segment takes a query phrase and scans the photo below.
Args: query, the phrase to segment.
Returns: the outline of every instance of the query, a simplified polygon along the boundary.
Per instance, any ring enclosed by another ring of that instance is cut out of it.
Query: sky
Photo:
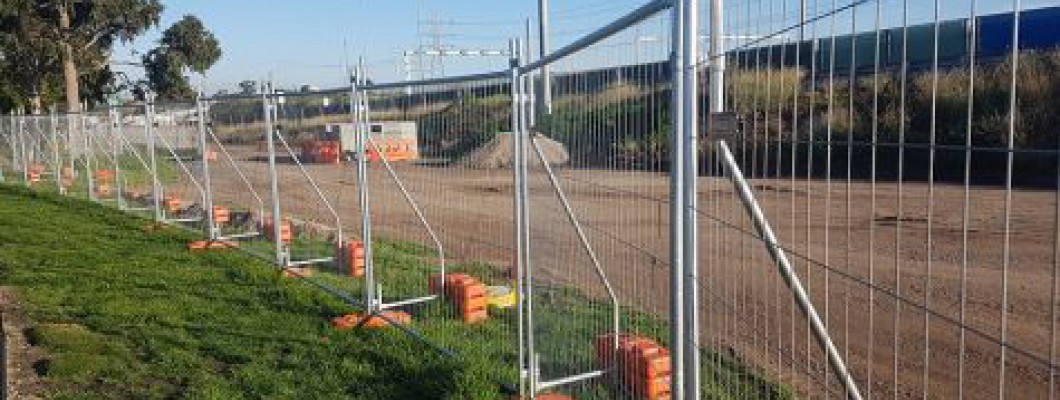
[[[162,0],[165,7],[159,26],[130,44],[118,46],[112,57],[115,61],[138,61],[143,53],[156,45],[162,30],[187,14],[197,15],[219,39],[225,56],[205,76],[207,92],[234,87],[244,79],[260,80],[270,77],[281,86],[289,87],[306,84],[322,87],[341,86],[345,81],[343,64],[363,56],[370,74],[375,80],[393,80],[402,77],[401,60],[402,51],[416,49],[421,39],[417,21],[435,19],[446,23],[439,28],[443,44],[468,49],[506,49],[508,38],[525,33],[525,18],[536,17],[537,0],[282,0]],[[619,15],[636,7],[641,0],[573,0],[556,2],[554,9],[556,40],[591,30],[606,18]],[[508,61],[498,57],[449,61],[446,73],[504,69]],[[135,67],[123,67],[132,76],[143,76]]]
[[[271,79],[280,87],[291,88],[308,85],[324,88],[342,86],[346,83],[345,65],[363,57],[370,77],[378,82],[403,79],[402,52],[437,41],[452,48],[506,50],[508,38],[525,35],[527,19],[531,19],[536,33],[537,0],[163,0],[165,10],[158,26],[131,43],[119,45],[111,58],[117,62],[138,61],[143,53],[155,46],[163,29],[189,13],[198,16],[220,41],[225,56],[205,75],[192,80],[211,94],[221,89],[234,91],[240,81]],[[558,47],[644,4],[648,0],[550,0],[551,6],[553,48]],[[779,10],[769,11],[771,4],[780,9],[781,0],[727,0],[730,17],[726,21],[729,32],[767,32],[785,24]],[[477,57],[446,60],[444,72],[435,69],[433,73],[446,75],[499,70],[507,65],[502,57]],[[929,0],[908,0],[912,21],[922,23],[932,21],[934,2]],[[939,0],[943,19],[966,16],[972,0]],[[980,12],[984,14],[1010,10],[1014,0],[977,0]],[[808,0],[812,12],[814,5],[822,11],[858,0]],[[897,18],[903,0],[879,0],[885,2],[886,18]],[[1060,5],[1060,0],[1021,0],[1024,9]],[[668,29],[656,23],[652,33],[636,32],[637,41],[665,35]],[[872,16],[873,3],[859,6],[858,17],[862,24]],[[144,75],[137,67],[115,67],[135,77]],[[838,15],[836,20],[849,21],[850,15]],[[707,0],[701,0],[705,22]],[[656,47],[667,45],[660,40]]]

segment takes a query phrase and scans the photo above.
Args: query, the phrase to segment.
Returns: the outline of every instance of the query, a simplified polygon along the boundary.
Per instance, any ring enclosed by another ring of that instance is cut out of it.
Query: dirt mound
[[[510,133],[504,132],[496,135],[493,139],[468,154],[455,163],[459,166],[477,169],[488,169],[511,168],[512,160],[512,137]],[[569,160],[569,153],[563,144],[535,132],[533,139],[541,149],[545,159],[553,166],[566,164]],[[540,159],[534,150],[530,148],[528,164],[533,168],[541,165]]]

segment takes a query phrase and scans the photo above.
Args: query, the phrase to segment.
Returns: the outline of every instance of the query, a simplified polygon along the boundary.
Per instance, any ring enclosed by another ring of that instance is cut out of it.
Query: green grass
[[[439,302],[409,308],[415,319],[413,327],[434,342],[457,352],[456,358],[445,357],[396,330],[340,332],[330,327],[329,319],[355,310],[333,297],[298,280],[282,279],[269,264],[239,252],[187,253],[185,246],[195,235],[175,229],[145,234],[146,220],[91,203],[0,185],[0,283],[16,287],[34,324],[30,338],[50,355],[38,368],[52,398],[219,398],[504,399],[499,382],[516,383],[516,314],[511,310],[492,314],[489,322],[469,327],[453,317],[453,310]],[[592,338],[606,330],[610,310],[606,305],[572,288],[552,288],[538,297],[539,345],[546,376],[583,371],[592,363]],[[424,294],[432,251],[416,244],[383,240],[376,247],[376,260],[388,299]],[[705,398],[790,397],[790,390],[772,384],[733,359],[724,357],[720,368],[705,368]],[[666,342],[666,326],[648,314],[623,309],[625,328]],[[361,281],[324,272],[316,275],[320,281],[361,297]],[[592,383],[563,389],[581,399],[614,398],[602,384]],[[452,269],[483,277],[497,274],[493,267],[483,264],[452,265]],[[328,245],[309,242],[305,245],[326,253]],[[554,362],[559,358],[580,361],[577,366]]]
[[[0,282],[18,288],[30,318],[38,323],[30,337],[52,355],[40,367],[52,398],[337,398],[497,398],[498,389],[481,369],[492,364],[466,358],[449,360],[395,331],[337,332],[328,323],[330,318],[352,310],[334,299],[297,281],[280,279],[269,266],[236,252],[190,254],[183,249],[190,236],[177,230],[144,235],[145,221],[96,205],[0,185]]]

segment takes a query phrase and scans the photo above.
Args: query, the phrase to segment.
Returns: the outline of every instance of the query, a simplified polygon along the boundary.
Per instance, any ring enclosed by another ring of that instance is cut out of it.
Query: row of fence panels
[[[491,289],[514,292],[515,308],[491,309],[491,327],[472,340],[497,340],[496,357],[511,361],[498,375],[527,395],[556,391],[578,398],[664,398],[697,373],[693,398],[885,397],[900,398],[1056,398],[1058,299],[1060,278],[1060,140],[1056,134],[1057,44],[1060,8],[1050,2],[966,0],[732,0],[719,3],[724,19],[713,19],[709,3],[690,10],[704,22],[695,34],[705,51],[720,33],[720,56],[692,53],[696,88],[677,83],[674,61],[683,41],[671,3],[654,1],[593,38],[531,64],[530,43],[511,44],[512,64],[482,75],[392,84],[357,82],[348,89],[291,95],[221,96],[184,104],[137,102],[75,114],[11,115],[0,120],[0,179],[86,199],[199,232],[211,241],[230,242],[370,311],[396,310],[458,321],[475,315],[452,304],[430,283],[440,275],[469,276]],[[694,233],[693,259],[682,260],[699,306],[689,313],[674,291],[674,232]],[[675,202],[676,134],[694,131],[693,203]],[[675,336],[673,316],[681,314],[699,336]],[[350,262],[346,245],[366,250],[367,262]],[[674,97],[690,89],[696,104],[690,110]],[[678,115],[699,116],[692,128],[679,128]],[[675,352],[696,368],[670,368]],[[675,219],[674,204],[680,204],[695,218]],[[837,361],[853,380],[857,393],[845,386]],[[468,345],[443,339],[438,348],[459,348]],[[717,84],[724,89],[717,105],[709,94]]]

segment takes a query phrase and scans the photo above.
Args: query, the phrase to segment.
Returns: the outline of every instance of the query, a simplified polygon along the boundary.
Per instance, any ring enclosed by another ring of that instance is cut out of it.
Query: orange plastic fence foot
[[[238,248],[238,243],[229,241],[193,241],[188,244],[189,251],[221,250]]]
[[[332,319],[332,324],[336,329],[343,330],[352,329],[363,322],[362,326],[366,328],[375,329],[384,328],[390,325],[388,319],[393,321],[398,324],[407,325],[411,323],[412,317],[407,313],[399,311],[384,311],[381,313],[385,318],[373,315],[365,321],[366,314],[362,313],[353,313],[338,317]]]
[[[365,251],[363,242],[357,241],[348,241],[336,244],[336,254],[335,258],[340,268],[348,271],[350,277],[364,277],[366,268],[365,255]]]
[[[313,269],[306,267],[285,267],[282,272],[282,276],[285,278],[308,277],[313,276]]]
[[[460,312],[463,321],[468,324],[478,323],[487,320],[489,316],[488,311],[489,298],[486,286],[473,277],[459,273],[445,274],[444,285],[444,294]],[[440,273],[429,277],[429,290],[433,295],[442,292],[442,281]]]
[[[629,334],[619,334],[617,340],[617,348],[615,348],[615,336],[609,334],[598,336],[595,345],[595,351],[598,364],[603,368],[613,368],[621,373],[623,384],[637,395],[637,398],[651,400],[669,398],[671,394],[671,383],[670,352],[651,339]]]

